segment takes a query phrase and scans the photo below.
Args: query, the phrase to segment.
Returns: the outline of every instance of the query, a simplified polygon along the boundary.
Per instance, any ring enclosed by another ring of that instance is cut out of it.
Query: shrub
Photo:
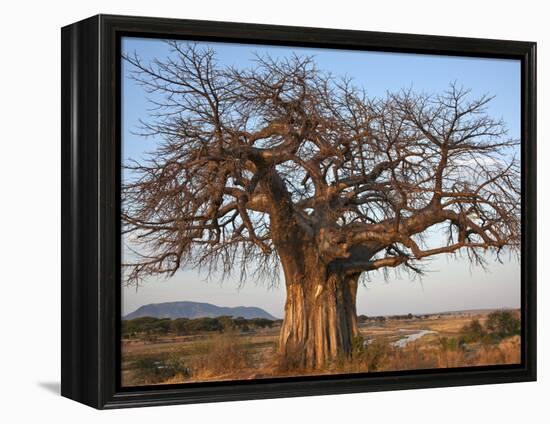
[[[462,335],[464,342],[469,343],[479,342],[484,338],[486,333],[478,319],[473,319],[469,324],[465,325],[462,329]]]
[[[188,325],[189,319],[185,318],[176,318],[178,319],[174,319],[171,323],[171,331],[179,335],[185,335],[189,333]]]
[[[363,356],[365,352],[365,343],[363,337],[359,335],[357,335],[352,338],[351,349],[351,355],[352,359],[361,358],[362,354]]]
[[[155,335],[165,334],[169,332],[171,328],[171,320],[167,318],[142,317],[129,320],[122,320],[121,330],[123,337],[127,335],[134,336],[137,334],[157,334]]]
[[[496,342],[505,338],[520,334],[521,330],[521,321],[510,311],[503,310],[501,311],[496,311],[489,314],[485,326],[486,330]]]
[[[463,347],[464,340],[461,337],[460,341],[455,338],[440,337],[439,342],[440,348],[443,352],[450,351],[455,351]]]
[[[163,360],[159,360],[154,358],[148,357],[138,359],[132,364],[132,368],[135,370],[136,376],[141,382],[153,384],[160,383],[177,376],[185,378],[190,376],[190,371],[185,361],[178,355],[174,354]]]
[[[358,315],[357,320],[358,323],[364,323],[368,322],[369,319],[367,315],[361,314],[362,315]]]
[[[364,348],[364,359],[368,367],[368,371],[379,371],[384,370],[389,357],[391,357],[394,351],[389,343],[384,339],[376,338]]]
[[[264,318],[254,318],[248,320],[248,324],[256,328],[272,328],[274,321]]]

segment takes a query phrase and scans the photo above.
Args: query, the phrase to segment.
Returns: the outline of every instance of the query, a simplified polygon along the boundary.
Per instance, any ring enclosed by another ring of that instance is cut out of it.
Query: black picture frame
[[[112,408],[314,395],[532,381],[536,378],[536,42],[525,42],[281,26],[105,15],[98,15],[62,28],[62,111],[61,143],[62,148],[62,395],[96,408]],[[236,382],[202,383],[156,387],[121,388],[119,375],[120,353],[120,149],[120,39],[123,35],[279,45],[495,58],[513,58],[521,61],[521,131],[522,201],[521,295],[522,309],[522,362],[518,365],[375,373],[356,375],[288,378]]]

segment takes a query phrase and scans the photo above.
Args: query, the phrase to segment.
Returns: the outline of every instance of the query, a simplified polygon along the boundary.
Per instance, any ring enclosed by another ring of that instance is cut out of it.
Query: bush
[[[502,310],[504,311],[497,311],[490,313],[485,324],[485,327],[487,331],[495,341],[499,341],[505,338],[520,334],[521,330],[521,321],[510,311]]]
[[[121,327],[122,336],[127,338],[134,337],[138,334],[153,334],[159,335],[168,333],[171,328],[171,320],[167,318],[141,317],[130,320],[123,320]]]
[[[136,371],[136,375],[142,382],[153,384],[160,383],[177,376],[184,377],[190,377],[190,372],[189,368],[182,358],[177,355],[172,355],[163,360],[160,360],[149,357],[142,358],[135,361],[132,366]]]
[[[248,320],[248,324],[253,327],[258,328],[272,328],[274,321],[264,318],[254,318]]]
[[[365,353],[365,343],[363,337],[359,335],[357,335],[353,337],[351,345],[351,355],[352,359],[359,358]]]
[[[189,320],[187,324],[187,328],[188,332],[192,333],[201,332],[216,331],[220,332],[224,329],[223,325],[218,318],[204,317],[205,318],[200,318]]]
[[[451,351],[455,351],[463,348],[464,339],[462,337],[459,341],[455,338],[440,337],[439,342],[440,348],[442,352]]]
[[[484,329],[478,319],[473,320],[462,328],[462,335],[464,342],[468,343],[472,343],[481,341],[485,337],[486,333]]]
[[[461,339],[466,343],[476,343],[480,342],[486,345],[497,343],[506,338],[520,334],[521,330],[521,325],[520,321],[512,311],[496,311],[489,314],[483,327],[479,321],[475,319],[461,329],[462,334]]]
[[[362,314],[357,317],[357,322],[360,323],[364,323],[368,322],[369,318],[369,317],[363,314]]]
[[[178,318],[171,321],[171,331],[179,335],[185,335],[189,333],[188,325],[189,319],[185,318]]]
[[[393,355],[393,350],[390,344],[384,339],[376,338],[364,348],[364,359],[368,367],[368,372],[375,371],[380,371],[385,369],[387,361]]]

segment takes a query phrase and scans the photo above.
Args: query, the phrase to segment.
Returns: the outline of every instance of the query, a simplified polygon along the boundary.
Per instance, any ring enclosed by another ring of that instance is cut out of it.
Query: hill
[[[194,302],[190,301],[179,301],[175,302],[169,302],[143,305],[133,312],[122,318],[127,320],[142,317],[168,318],[172,319],[179,318],[190,318],[213,317],[225,316],[242,317],[246,319],[259,318],[263,318],[273,320],[277,319],[263,309],[256,307],[246,307],[242,306],[236,307],[222,307],[207,303]]]

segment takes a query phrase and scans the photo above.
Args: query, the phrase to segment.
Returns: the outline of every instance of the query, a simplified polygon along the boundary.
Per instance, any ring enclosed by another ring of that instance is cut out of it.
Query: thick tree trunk
[[[354,336],[358,335],[356,313],[356,302],[357,286],[359,274],[348,276],[336,271],[329,271],[330,257],[322,256],[320,235],[306,229],[299,222],[300,217],[294,213],[291,198],[279,176],[273,173],[265,190],[274,206],[270,211],[270,227],[272,238],[283,267],[287,293],[284,318],[279,340],[279,353],[284,367],[318,369],[323,367],[332,360],[350,355]],[[338,249],[338,244],[329,244],[328,251],[332,248]]]
[[[354,336],[358,335],[356,315],[356,299],[358,276],[349,277],[336,274],[327,274],[323,267],[312,267],[308,272],[289,275],[285,267],[287,296],[284,319],[280,335],[279,350],[283,364],[289,368],[321,368],[337,358],[345,358],[350,356]]]

